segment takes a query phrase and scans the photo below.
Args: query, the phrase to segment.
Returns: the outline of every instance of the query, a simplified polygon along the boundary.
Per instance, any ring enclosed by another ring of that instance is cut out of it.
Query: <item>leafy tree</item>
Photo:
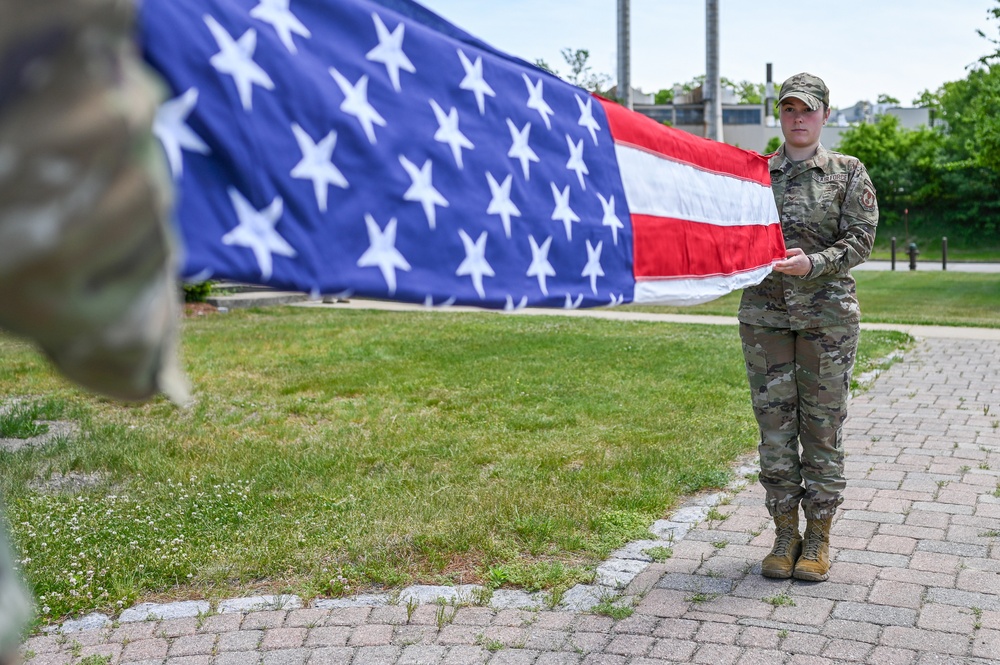
[[[877,98],[877,103],[882,104],[892,104],[899,105],[901,100],[890,95],[885,93],[880,93]]]
[[[761,83],[756,83],[746,80],[734,82],[724,77],[721,80],[724,86],[732,88],[736,93],[739,103],[744,104],[762,104],[764,100],[765,89],[765,85]]]
[[[971,68],[967,77],[961,80],[945,83],[938,93],[938,109],[940,116],[945,122],[954,144],[953,160],[968,163],[1000,173],[1000,117],[996,110],[1000,105],[1000,49],[993,54],[980,58],[979,62]],[[1000,7],[989,11],[1000,21]],[[997,44],[998,40],[988,39],[993,44]]]
[[[669,104],[673,103],[674,93],[673,89],[662,89],[654,94],[654,104],[661,105]]]
[[[534,61],[535,66],[551,74],[558,76],[558,73],[543,59],[539,58]]]
[[[779,136],[775,136],[770,139],[765,147],[764,152],[765,155],[770,154],[776,151],[780,146],[782,142],[782,138]]]
[[[593,72],[589,62],[590,55],[589,50],[564,48],[560,51],[562,56],[569,68],[569,73],[564,75],[552,67],[544,59],[537,59],[534,64],[540,68],[561,78],[574,85],[599,94],[607,94],[611,77],[605,74]]]
[[[733,89],[737,97],[737,103],[744,104],[763,104],[765,85],[751,82],[747,80],[736,82],[726,77],[720,77],[721,87]],[[699,75],[682,84],[675,84],[675,88],[679,86],[683,94],[688,94],[705,83],[706,75]],[[662,90],[656,94],[664,93],[664,97],[669,92],[669,101],[663,103],[670,103],[673,99],[673,90]]]
[[[942,121],[930,129],[905,130],[893,116],[883,116],[876,123],[853,126],[842,135],[839,151],[858,156],[867,167],[878,192],[881,222],[890,226],[897,222],[903,210],[909,209],[910,226],[928,224],[966,242],[995,242],[1000,232],[1000,115],[996,111],[1000,104],[1000,41],[985,36],[996,51],[978,60],[964,79],[945,83],[936,91],[925,90],[913,103],[931,108]],[[1000,21],[999,1],[997,7],[988,11],[994,20]]]
[[[928,89],[925,89],[920,95],[912,100],[913,106],[924,107],[928,107],[932,109],[936,109],[939,107],[940,97],[940,89],[936,92],[932,92]]]
[[[687,94],[704,84],[706,77],[705,75],[700,75],[695,77],[691,80],[682,84],[674,84],[675,89],[679,87],[682,94]]]
[[[908,210],[911,224],[931,223],[949,229],[947,234],[969,240],[1000,231],[1000,172],[985,168],[972,159],[965,143],[965,127],[955,134],[936,128],[904,129],[895,116],[884,115],[875,123],[862,123],[847,130],[842,136],[838,150],[858,157],[866,166],[878,193],[881,224],[890,228],[899,223],[904,210]]]
[[[994,47],[994,52],[979,59],[979,64],[973,68],[966,80],[968,89],[960,92],[956,86],[951,89],[957,100],[951,97],[947,88],[941,99],[942,110],[949,125],[956,121],[959,125],[954,131],[963,134],[965,144],[970,150],[972,160],[978,165],[1000,174],[1000,117],[996,110],[1000,104],[1000,40],[989,37],[981,30],[976,31]],[[997,7],[987,10],[992,19],[1000,23],[1000,0]]]
[[[570,68],[569,82],[594,92],[604,89],[611,80],[610,76],[593,72],[588,62],[590,55],[589,50],[583,49],[572,50],[564,47],[560,52]]]
[[[977,29],[976,31],[978,34],[996,47],[996,50],[991,54],[981,57],[978,61],[983,65],[989,65],[1000,59],[1000,40],[994,39],[985,34],[982,30]],[[989,16],[990,14],[994,20],[1000,22],[1000,6],[986,10]]]
[[[880,206],[880,215],[885,222],[891,223],[897,218],[903,207],[913,200],[914,178],[909,164],[910,132],[900,127],[898,117],[883,114],[876,123],[862,123],[850,128],[842,135],[838,150],[858,158],[866,165],[878,194]]]

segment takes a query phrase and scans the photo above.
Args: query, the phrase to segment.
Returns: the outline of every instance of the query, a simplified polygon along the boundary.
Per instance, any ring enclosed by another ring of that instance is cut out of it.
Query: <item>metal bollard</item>
[[[947,270],[947,237],[942,237],[942,270],[945,271]]]
[[[917,268],[917,262],[916,258],[919,253],[916,243],[911,242],[908,249],[909,259],[909,269],[914,272]]]
[[[896,237],[891,237],[891,270],[894,271],[896,270]]]

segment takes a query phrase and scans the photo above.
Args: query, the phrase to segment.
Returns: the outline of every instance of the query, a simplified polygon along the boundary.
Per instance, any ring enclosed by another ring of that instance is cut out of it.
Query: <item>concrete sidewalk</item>
[[[109,665],[242,665],[425,664],[632,665],[690,662],[718,665],[859,663],[920,665],[946,663],[983,665],[1000,661],[1000,338],[966,339],[927,336],[853,401],[845,432],[848,479],[847,499],[833,526],[831,579],[823,584],[761,578],[758,565],[774,538],[759,485],[750,482],[715,501],[711,517],[692,524],[671,543],[672,557],[657,564],[636,549],[636,569],[618,601],[634,603],[634,614],[621,620],[582,611],[497,609],[489,607],[385,602],[385,598],[321,601],[305,608],[293,601],[282,609],[253,610],[250,604],[174,604],[172,614],[157,606],[142,606],[117,618],[62,625],[50,634],[29,639],[23,647],[31,665],[74,665],[89,656],[106,656]]]
[[[990,273],[1000,273],[1000,263],[978,262],[963,262],[949,261],[945,268],[940,261],[925,260],[917,260],[916,271],[936,271]],[[892,261],[871,260],[854,267],[851,271],[892,271]],[[909,258],[904,252],[897,256],[895,271],[909,272]]]
[[[525,308],[509,312],[468,307],[449,306],[428,307],[421,305],[391,301],[360,299],[351,299],[328,303],[317,300],[306,300],[290,303],[302,307],[327,307],[349,309],[374,309],[392,311],[463,312],[491,313],[505,315],[586,317],[613,320],[659,322],[714,325],[738,325],[737,317],[679,314],[664,314],[624,310],[620,308],[594,309],[559,309]],[[862,330],[893,330],[907,333],[919,339],[930,338],[1000,340],[1000,328],[988,328],[869,323],[862,323]]]

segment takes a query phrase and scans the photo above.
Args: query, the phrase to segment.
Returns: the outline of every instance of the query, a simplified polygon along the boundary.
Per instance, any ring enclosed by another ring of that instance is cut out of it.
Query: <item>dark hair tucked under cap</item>
[[[814,75],[804,72],[792,76],[785,80],[781,86],[777,103],[779,104],[789,97],[797,98],[804,102],[810,110],[816,110],[820,108],[821,104],[825,107],[829,108],[829,91],[823,80]]]

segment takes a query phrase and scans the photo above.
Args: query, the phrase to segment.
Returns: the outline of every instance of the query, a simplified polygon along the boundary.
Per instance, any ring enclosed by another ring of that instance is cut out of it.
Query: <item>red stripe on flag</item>
[[[769,187],[770,179],[767,159],[759,154],[722,143],[705,139],[664,125],[638,113],[631,111],[616,103],[594,95],[600,102],[605,110],[611,134],[616,143],[623,143],[658,154],[668,159],[683,162],[705,170],[756,182]]]
[[[735,226],[723,226],[645,215],[631,215],[634,240],[634,273],[637,281],[662,278],[699,277],[714,275],[732,275],[766,265],[785,256],[784,243],[780,224]]]

